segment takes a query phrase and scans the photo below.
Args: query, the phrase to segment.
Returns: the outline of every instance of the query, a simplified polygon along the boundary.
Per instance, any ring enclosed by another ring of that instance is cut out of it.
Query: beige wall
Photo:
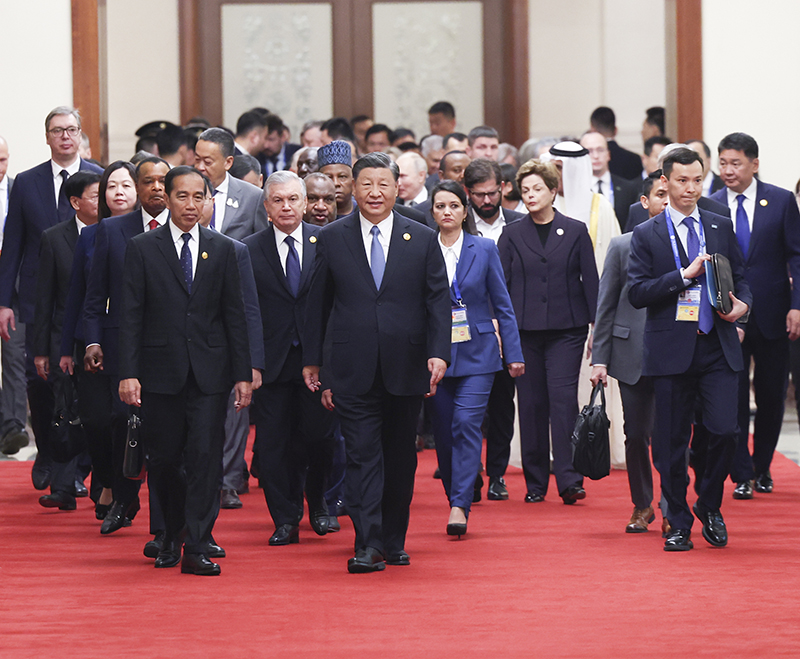
[[[2,66],[2,91],[0,95],[0,133],[8,142],[10,151],[9,174],[13,176],[49,158],[50,152],[45,142],[44,120],[49,111],[60,105],[71,105],[72,99],[71,0],[39,0],[35,3],[16,0],[0,0],[0,62]]]
[[[758,3],[747,0],[703,0],[703,67],[704,137],[716,156],[716,144],[728,133],[741,131],[750,134],[758,141],[760,150],[761,177],[768,182],[792,189],[800,176],[800,162],[797,157],[800,145],[800,86],[797,82],[797,70],[800,63],[800,42],[796,33],[800,22],[800,3],[774,0]]]

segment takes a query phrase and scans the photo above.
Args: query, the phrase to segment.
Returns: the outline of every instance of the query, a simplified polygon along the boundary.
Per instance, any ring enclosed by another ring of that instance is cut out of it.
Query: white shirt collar
[[[442,240],[441,232],[438,234],[437,238],[440,246],[442,250],[443,254],[450,250],[452,250],[455,254],[457,259],[460,259],[460,255],[462,250],[464,233],[463,228],[459,233],[459,235],[456,241],[453,245],[449,246],[445,246]]]
[[[602,181],[604,186],[611,186],[611,175],[608,169],[603,175],[599,177],[593,176],[593,178],[595,185],[598,181]]]
[[[425,186],[423,185],[420,191],[412,201],[416,204],[424,203],[428,198],[428,192]]]
[[[82,231],[87,225],[79,219],[76,214],[75,219],[78,235],[80,235]]]
[[[60,177],[61,170],[66,170],[69,176],[73,175],[79,171],[81,160],[77,155],[75,161],[66,167],[62,167],[56,163],[51,159],[51,166],[54,178]]]
[[[474,207],[471,207],[473,217],[477,226],[482,226],[490,228],[499,227],[504,227],[506,223],[504,215],[504,210],[501,204],[499,208],[499,213],[497,218],[490,224],[476,213]]]
[[[757,180],[754,176],[751,183],[742,194],[743,194],[748,201],[755,201],[757,194]],[[728,204],[732,205],[740,193],[736,192],[727,187],[727,194]]]
[[[303,225],[302,220],[293,232],[290,234],[285,233],[273,224],[277,242],[279,244],[284,242],[287,236],[291,235],[294,239],[296,243],[302,244],[303,238]]]
[[[382,238],[387,244],[390,240],[393,226],[393,221],[394,213],[393,211],[383,220],[376,225],[366,219],[359,210],[359,217],[362,233],[365,239],[370,236],[372,227],[377,225]]]
[[[169,211],[166,207],[160,214],[156,216],[151,216],[142,206],[141,208],[142,215],[143,221],[143,225],[146,230],[151,220],[155,219],[158,223],[160,227],[166,222],[169,216]]]
[[[230,177],[230,173],[226,172],[224,180],[220,184],[220,185],[216,187],[216,193],[221,193],[227,196],[228,192]]]
[[[172,239],[175,244],[183,242],[182,238],[184,231],[177,227],[171,219],[168,223]],[[199,230],[198,223],[195,223],[191,230],[188,232],[195,241],[199,244]]]
[[[686,217],[692,217],[695,221],[700,222],[700,217],[698,207],[695,205],[694,209],[688,216],[675,209],[670,203],[668,206],[669,216],[676,228],[681,225],[685,218]]]

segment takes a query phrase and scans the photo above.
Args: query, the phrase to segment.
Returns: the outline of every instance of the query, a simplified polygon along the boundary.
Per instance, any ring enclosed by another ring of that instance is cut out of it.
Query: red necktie
[[[148,224],[149,230],[150,231],[154,230],[154,229],[158,228],[159,224],[156,219],[151,219]]]

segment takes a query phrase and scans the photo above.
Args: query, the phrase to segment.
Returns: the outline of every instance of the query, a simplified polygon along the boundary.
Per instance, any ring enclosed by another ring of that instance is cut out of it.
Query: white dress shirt
[[[2,246],[2,240],[5,222],[8,210],[9,180],[7,174],[0,182],[0,249]]]
[[[420,191],[412,201],[406,203],[410,206],[415,206],[428,200],[428,191],[424,184]]]
[[[610,171],[606,171],[604,175],[600,177],[593,177],[593,184],[592,191],[600,193],[609,201],[612,206],[614,205],[614,190],[612,181]],[[602,188],[598,190],[598,183],[602,182]]]
[[[229,188],[230,174],[226,172],[225,178],[216,189],[214,197],[215,211],[214,218],[215,227],[221,229],[223,224],[228,196],[227,193]]]
[[[199,252],[199,230],[197,222],[189,232],[191,238],[188,242],[190,252],[192,259],[192,277],[195,278],[197,263]],[[180,261],[181,252],[184,246],[183,231],[179,228],[170,220],[169,225],[170,230],[178,258]]]
[[[696,205],[691,214],[687,216],[676,210],[669,204],[668,208],[670,218],[675,228],[676,237],[680,242],[688,258],[693,262],[693,257],[689,256],[687,246],[689,230],[687,226],[683,223],[686,217],[691,217],[694,221],[694,228],[699,240],[700,238],[700,217],[698,209]],[[692,280],[684,277],[684,284],[689,285]],[[681,276],[683,276],[684,268],[680,268]]]
[[[80,220],[77,215],[74,217],[76,225],[79,237],[82,231],[87,225]]]
[[[288,257],[289,249],[285,239],[290,235],[294,240],[294,246],[297,253],[301,271],[302,273],[303,253],[303,227],[301,222],[291,234],[287,234],[279,229],[273,224],[275,239],[279,257],[284,274],[286,274],[286,262]]]
[[[745,197],[743,205],[746,212],[751,233],[753,228],[753,222],[756,203],[757,191],[757,181],[754,177],[747,189],[742,193]],[[736,232],[736,220],[739,204],[737,197],[740,193],[735,192],[728,188],[727,191],[727,200],[731,213],[731,218],[734,230]]]
[[[383,249],[385,262],[388,261],[388,253],[390,240],[393,227],[393,211],[388,217],[376,225],[367,220],[361,213],[359,213],[360,225],[368,263],[371,269],[371,247],[373,239],[371,232],[373,226],[379,227],[379,234],[378,239]]]
[[[60,191],[63,181],[61,174],[61,171],[65,169],[70,177],[71,176],[78,172],[80,168],[80,158],[76,156],[76,160],[67,167],[63,167],[51,160],[51,164],[54,180],[54,187],[56,208],[58,207],[58,203]]]
[[[169,211],[166,207],[158,216],[153,217],[142,207],[141,209],[144,229],[144,233],[149,231],[149,224],[151,220],[155,219],[158,223],[159,227],[164,225],[167,221],[169,217]]]
[[[437,237],[445,262],[448,281],[451,285],[454,279],[463,244],[463,229],[459,234],[458,238],[452,246],[446,246],[443,244],[441,234]]]
[[[474,207],[472,210],[477,230],[480,232],[481,236],[493,240],[497,244],[506,224],[502,206],[499,208],[499,215],[492,224],[488,223],[476,213]]]
[[[714,173],[709,169],[703,182],[703,191],[702,195],[706,197],[710,197],[712,193],[712,188],[714,180]]]

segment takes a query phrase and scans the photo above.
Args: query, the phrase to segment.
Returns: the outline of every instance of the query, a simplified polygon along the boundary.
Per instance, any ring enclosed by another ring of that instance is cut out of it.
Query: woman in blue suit
[[[513,378],[523,374],[525,369],[516,321],[504,278],[498,251],[493,241],[473,234],[476,230],[469,222],[466,196],[462,186],[453,181],[444,180],[432,190],[432,214],[439,228],[439,243],[444,256],[450,287],[453,321],[450,365],[431,402],[432,420],[438,461],[443,484],[451,506],[447,534],[460,536],[466,533],[467,520],[473,495],[475,475],[479,469],[482,444],[481,426],[496,372],[502,369],[504,360]],[[496,317],[503,348],[503,355],[496,334],[494,318]]]

